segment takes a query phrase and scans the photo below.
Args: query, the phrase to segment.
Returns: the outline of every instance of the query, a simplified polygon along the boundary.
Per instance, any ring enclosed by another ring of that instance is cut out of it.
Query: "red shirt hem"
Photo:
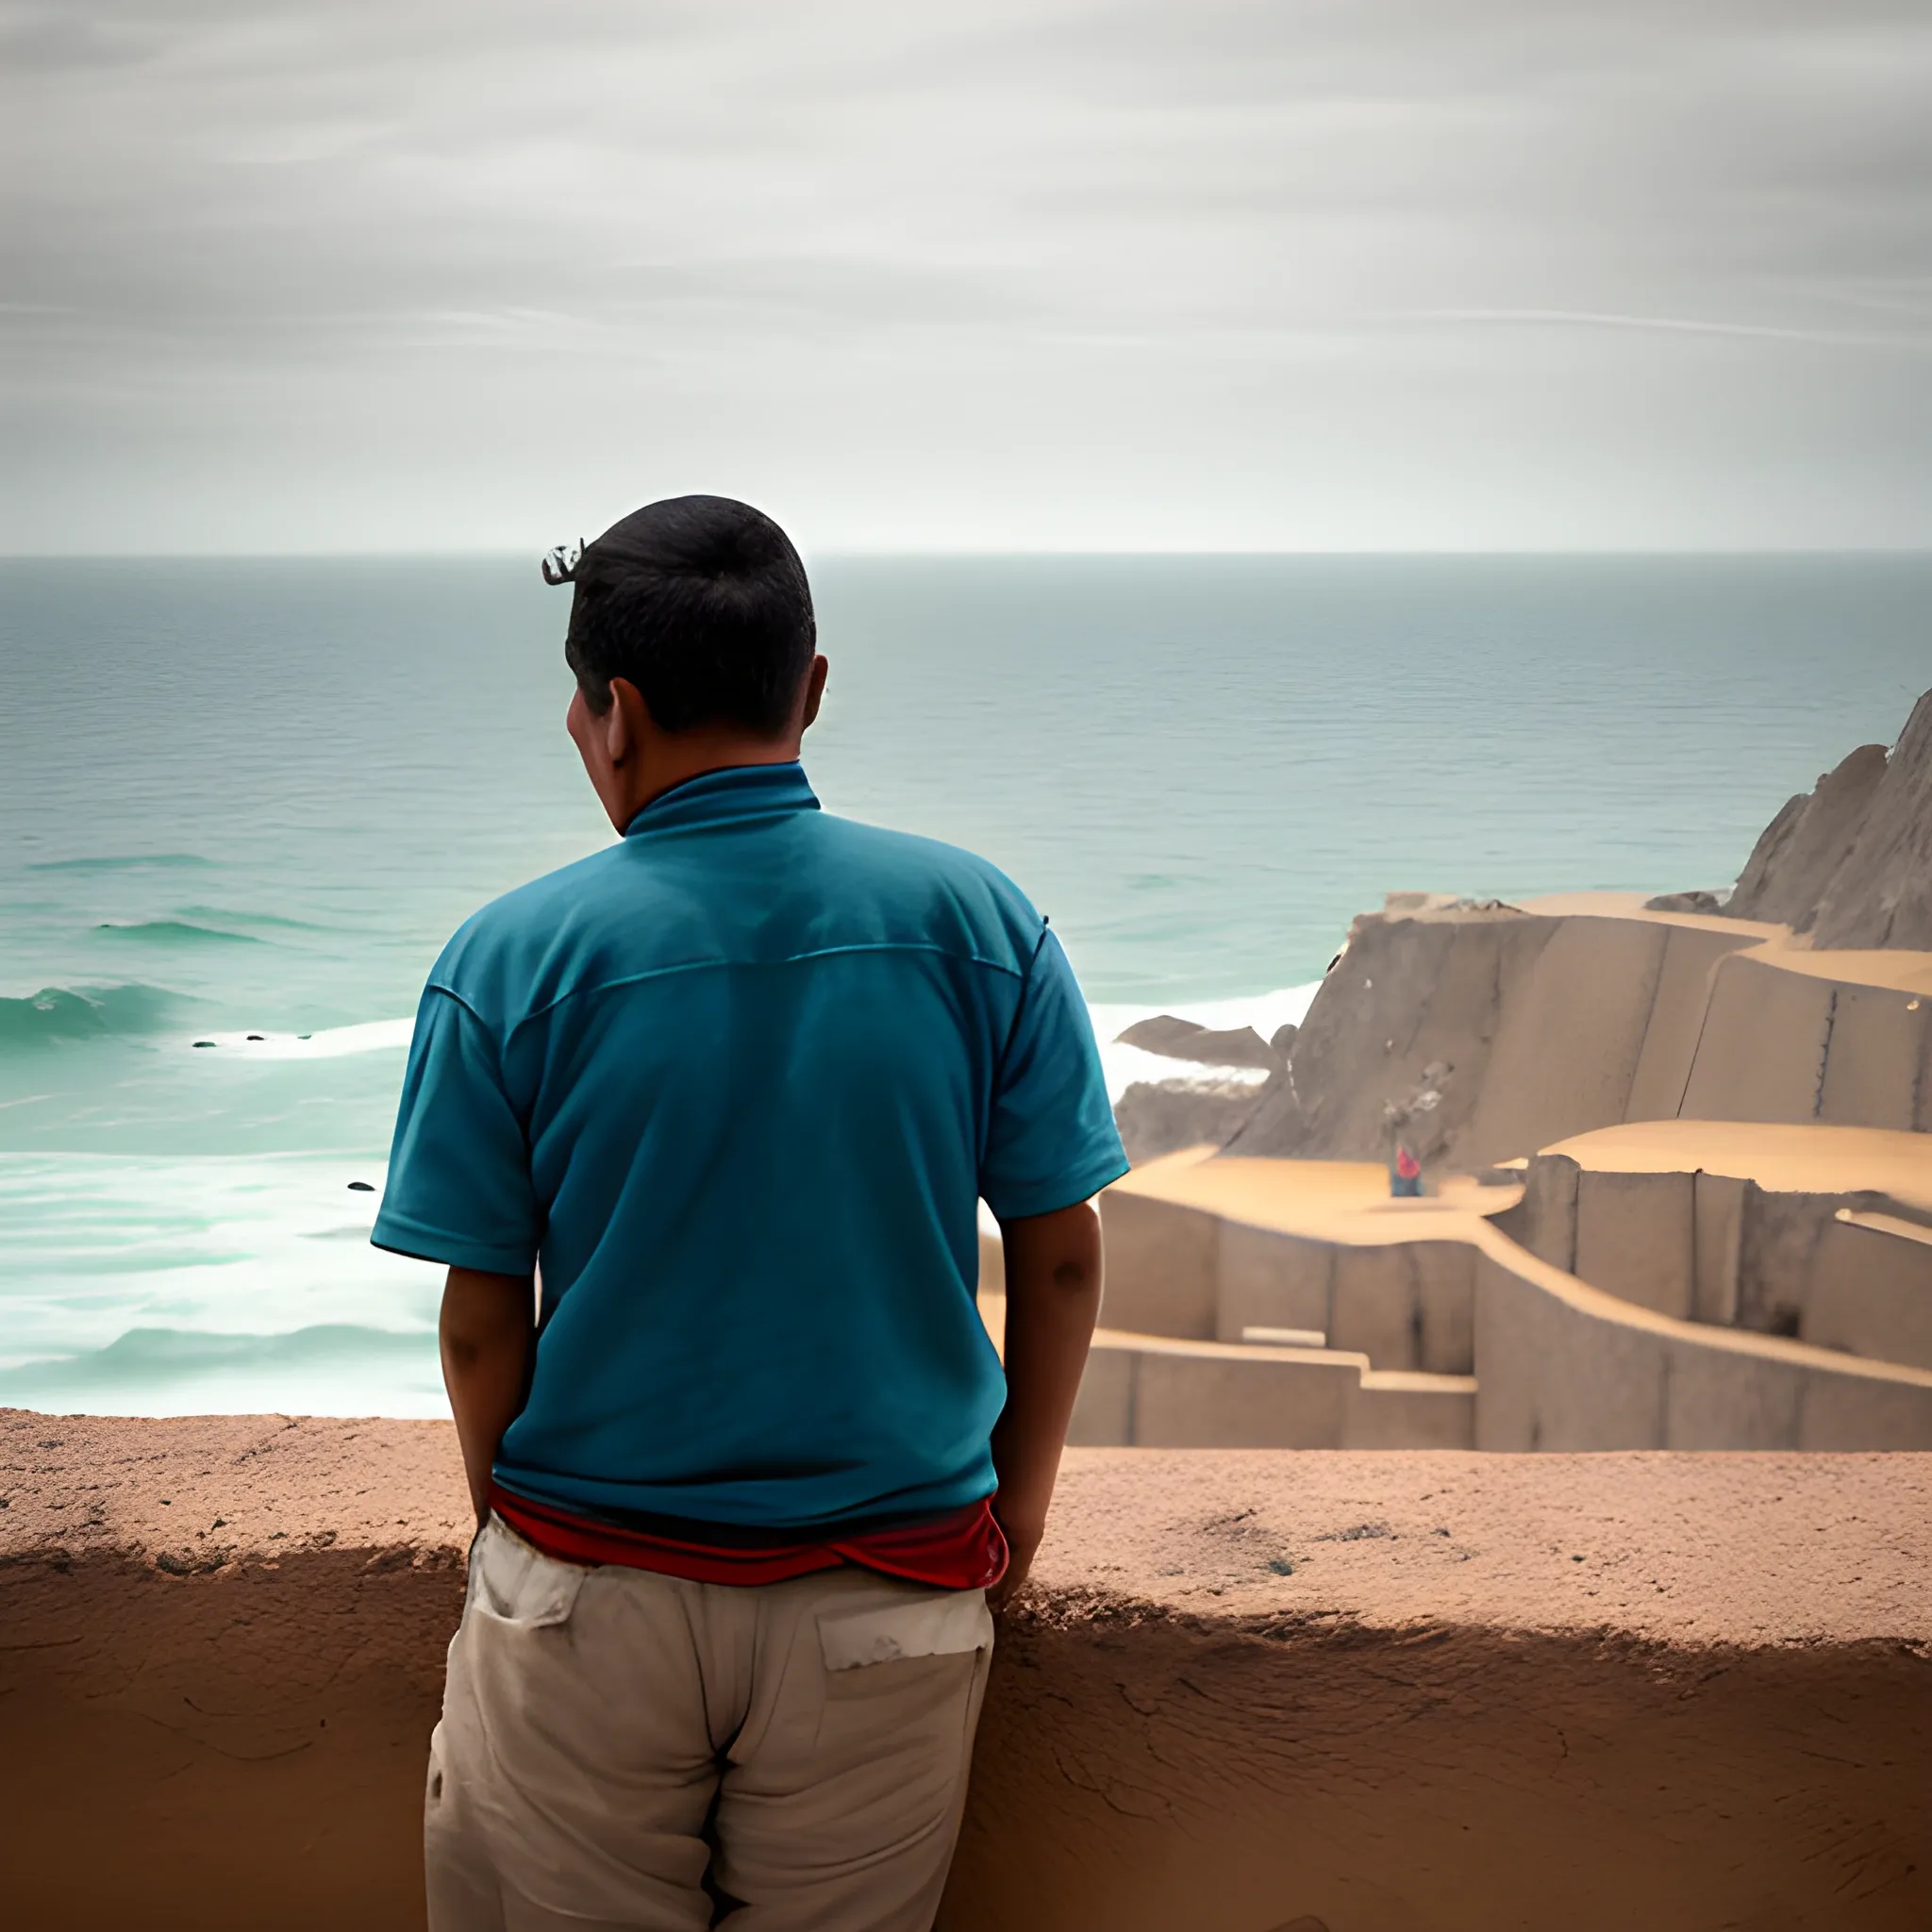
[[[491,1485],[491,1508],[523,1539],[554,1559],[583,1565],[614,1564],[651,1571],[697,1582],[757,1588],[847,1564],[935,1588],[963,1590],[990,1587],[1005,1574],[1008,1559],[1008,1544],[993,1515],[990,1497],[937,1519],[831,1540],[773,1542],[751,1548],[709,1545],[591,1520]]]

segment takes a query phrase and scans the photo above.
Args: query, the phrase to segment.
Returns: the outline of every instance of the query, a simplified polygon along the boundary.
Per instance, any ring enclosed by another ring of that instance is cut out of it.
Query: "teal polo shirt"
[[[955,848],[824,813],[798,764],[717,770],[675,788],[640,812],[620,842],[496,900],[458,932],[431,972],[418,1013],[375,1243],[444,1264],[514,1274],[541,1266],[541,1320],[528,1402],[501,1444],[496,1477],[508,1490],[570,1510],[753,1531],[909,1523],[973,1504],[994,1488],[989,1438],[1005,1398],[1003,1371],[975,1311],[978,1196],[1004,1221],[1082,1202],[1125,1171],[1086,1008],[1058,942],[1022,893],[991,865]]]

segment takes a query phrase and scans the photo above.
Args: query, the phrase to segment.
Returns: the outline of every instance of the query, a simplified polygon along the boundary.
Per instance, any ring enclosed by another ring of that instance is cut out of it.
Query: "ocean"
[[[609,838],[564,731],[563,600],[525,559],[0,561],[0,1404],[103,1412],[444,1413],[433,1339],[439,1272],[367,1247],[415,995],[442,941],[479,903]],[[1932,558],[1042,558],[811,559],[831,689],[806,765],[827,808],[974,846],[1020,880],[1061,932],[1108,1041],[1135,1016],[1163,1009],[1272,1028],[1297,1016],[1354,915],[1409,887],[1509,898],[1574,888],[1664,890],[1727,883],[1776,807],[1859,741],[1891,740],[1932,673]],[[1109,1048],[1115,1084],[1162,1064]]]

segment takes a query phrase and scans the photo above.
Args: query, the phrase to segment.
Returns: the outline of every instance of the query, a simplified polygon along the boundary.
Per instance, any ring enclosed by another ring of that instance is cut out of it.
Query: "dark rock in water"
[[[1114,1108],[1115,1118],[1128,1159],[1137,1165],[1158,1156],[1203,1143],[1222,1147],[1254,1112],[1264,1089],[1254,1084],[1184,1078],[1130,1084]]]
[[[1643,910],[1706,914],[1720,914],[1724,909],[1716,892],[1702,889],[1658,894],[1645,901]]]
[[[1831,772],[1821,776],[1814,791],[1790,798],[1758,839],[1725,909],[1733,916],[1784,924],[1800,932],[1811,929],[1822,898],[1859,838],[1869,808],[1887,772],[1886,747],[1869,743],[1853,751]]]
[[[349,1182],[347,1186],[348,1191],[375,1191],[374,1185],[363,1181],[358,1180]]]
[[[1208,1066],[1243,1066],[1274,1071],[1280,1059],[1251,1027],[1210,1029],[1172,1015],[1160,1015],[1133,1024],[1117,1037],[1119,1042],[1158,1055]]]
[[[255,1033],[251,1033],[246,1036],[247,1041],[253,1042],[259,1042],[264,1041],[265,1037],[259,1034]]]
[[[217,1042],[211,1040],[198,1040],[192,1043],[195,1048],[212,1048],[216,1046]]]

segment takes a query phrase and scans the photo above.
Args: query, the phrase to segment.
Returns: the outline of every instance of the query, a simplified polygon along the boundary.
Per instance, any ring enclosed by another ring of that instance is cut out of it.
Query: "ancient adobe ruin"
[[[1110,1280],[1074,1441],[1162,1446],[1816,1450],[1932,1449],[1932,692],[1892,750],[1865,746],[1778,813],[1731,895],[1582,893],[1516,907],[1404,892],[1357,922],[1298,1031],[1238,1043],[1273,1062],[1258,1094],[1215,1071],[1124,1095],[1122,1121],[1144,1158],[1105,1200]],[[1390,1200],[1381,1169],[1398,1132],[1432,1176],[1424,1199]],[[1172,1055],[1224,1056],[1226,1042],[1170,1020],[1144,1024],[1137,1042]],[[989,1309],[997,1320],[996,1245],[985,1256]]]

